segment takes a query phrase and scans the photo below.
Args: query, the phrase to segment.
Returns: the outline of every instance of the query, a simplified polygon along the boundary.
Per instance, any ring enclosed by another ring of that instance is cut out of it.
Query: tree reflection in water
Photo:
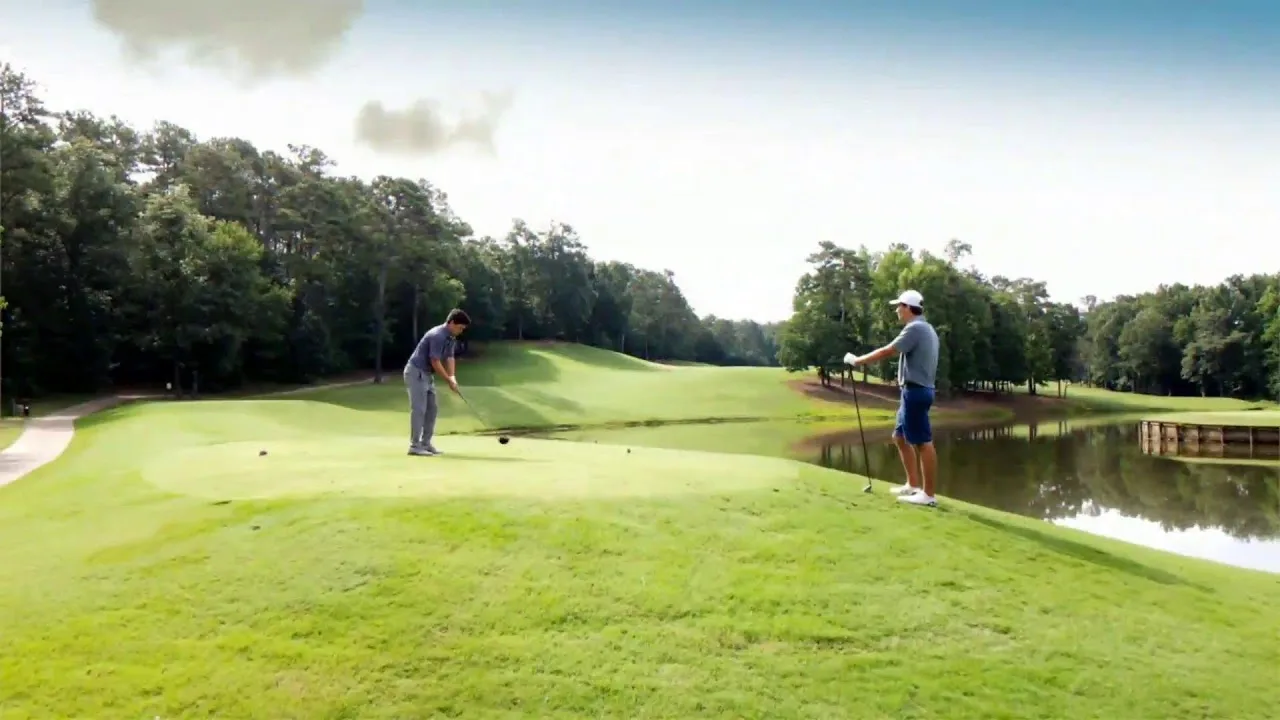
[[[1205,463],[1144,455],[1140,446],[1137,423],[1073,427],[1065,420],[1038,424],[935,431],[939,462],[938,492],[946,497],[1050,521],[1097,514],[1108,510],[1158,523],[1165,532],[1195,529],[1217,529],[1240,541],[1280,539],[1280,463],[1271,466],[1235,464],[1222,460]],[[852,472],[862,472],[862,456],[856,445],[836,444],[823,446],[818,464]],[[894,446],[885,442],[870,447],[871,475],[896,482],[901,480],[902,472]]]

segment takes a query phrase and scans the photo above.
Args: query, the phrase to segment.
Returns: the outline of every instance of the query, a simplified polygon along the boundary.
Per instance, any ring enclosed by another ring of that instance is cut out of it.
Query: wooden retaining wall
[[[1217,454],[1273,456],[1280,452],[1280,427],[1268,427],[1190,424],[1173,422],[1144,420],[1140,424],[1140,434],[1143,453],[1162,454],[1175,453],[1184,449],[1196,453],[1206,451]]]

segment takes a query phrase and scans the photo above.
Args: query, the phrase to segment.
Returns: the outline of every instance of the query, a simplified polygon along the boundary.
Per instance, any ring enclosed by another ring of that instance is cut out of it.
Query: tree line
[[[812,268],[797,283],[792,314],[779,333],[780,363],[791,371],[815,369],[824,383],[849,376],[840,359],[847,350],[862,354],[889,341],[897,331],[897,320],[887,306],[903,288],[918,289],[926,299],[927,318],[936,326],[941,342],[937,384],[942,391],[998,391],[1020,386],[1033,393],[1048,383],[1061,392],[1066,383],[1084,383],[1113,390],[1168,395],[1195,395],[1255,398],[1280,396],[1280,274],[1234,276],[1215,286],[1166,285],[1146,294],[1121,296],[1105,302],[1086,296],[1078,304],[1051,301],[1045,283],[1025,278],[985,277],[977,268],[960,266],[973,248],[953,239],[942,257],[897,244],[880,253],[823,242],[808,260]],[[886,379],[894,378],[892,360],[868,371]]]
[[[536,228],[518,219],[502,238],[480,237],[451,209],[446,193],[425,180],[383,176],[369,180],[336,174],[332,160],[316,147],[290,145],[284,153],[260,149],[242,138],[199,139],[187,129],[163,121],[145,130],[85,112],[47,109],[32,78],[0,65],[0,230],[3,297],[3,390],[6,396],[99,390],[111,384],[188,383],[196,370],[205,390],[253,381],[300,382],[355,369],[393,367],[403,362],[418,336],[453,307],[463,307],[473,319],[472,339],[558,339],[600,346],[648,359],[753,365],[777,364],[776,326],[695,315],[671,273],[593,259],[573,227],[556,221]]]

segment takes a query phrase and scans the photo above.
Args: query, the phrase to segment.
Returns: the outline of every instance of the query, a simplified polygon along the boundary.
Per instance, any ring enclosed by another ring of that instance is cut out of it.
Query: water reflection
[[[994,428],[936,431],[939,465],[938,493],[946,496],[1179,553],[1280,573],[1280,465],[1241,465],[1223,461],[1199,462],[1143,455],[1136,423],[1073,428],[1063,421],[1041,426],[1013,425]],[[862,449],[850,444],[824,445],[816,461],[825,466],[855,472],[862,472]],[[872,476],[895,480],[903,476],[896,452],[891,444],[875,444],[868,449]]]

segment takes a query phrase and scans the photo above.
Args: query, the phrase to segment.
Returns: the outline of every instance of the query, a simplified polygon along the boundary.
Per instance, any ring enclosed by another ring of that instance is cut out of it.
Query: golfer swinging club
[[[929,415],[935,394],[935,381],[939,352],[939,339],[935,329],[923,318],[923,296],[915,290],[906,290],[892,303],[903,326],[902,330],[890,344],[863,356],[845,355],[845,362],[853,367],[873,363],[897,353],[899,357],[897,380],[902,392],[893,437],[906,473],[907,483],[894,491],[900,501],[923,506],[936,507],[935,490],[937,463]]]
[[[455,374],[455,362],[454,353],[457,337],[470,325],[470,319],[466,312],[460,309],[452,309],[448,315],[445,323],[432,328],[425,333],[417,344],[404,369],[404,379],[409,395],[411,414],[411,439],[408,454],[416,456],[433,456],[442,454],[432,443],[438,410],[434,378],[436,374],[444,379],[452,391],[459,392]]]

